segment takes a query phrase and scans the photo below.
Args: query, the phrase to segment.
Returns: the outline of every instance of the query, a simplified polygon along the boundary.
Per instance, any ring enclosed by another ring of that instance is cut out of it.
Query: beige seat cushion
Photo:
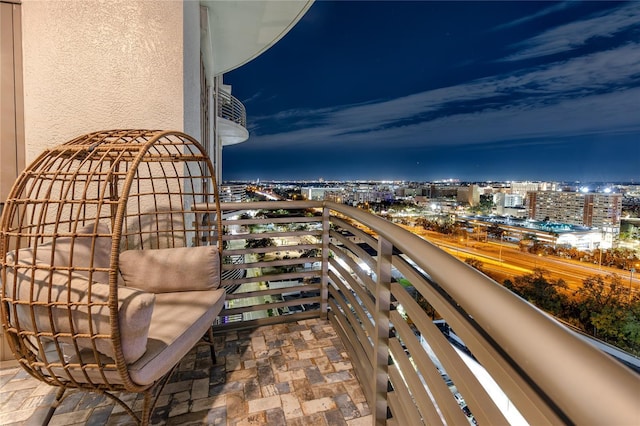
[[[215,246],[200,246],[145,250],[129,250],[121,253],[119,259],[119,268],[126,285],[156,293],[188,291],[213,290],[218,288],[220,284],[220,263],[218,251]]]
[[[65,270],[50,270],[49,265],[33,261],[30,257],[31,249],[20,249],[17,254],[13,252],[8,253],[6,258],[7,262],[5,290],[8,297],[20,302],[16,304],[17,318],[12,319],[20,329],[35,332],[58,332],[57,341],[70,343],[75,339],[80,348],[92,348],[92,336],[98,351],[110,357],[114,358],[114,350],[111,339],[110,313],[108,305],[109,285],[91,281],[81,274]],[[118,288],[118,316],[122,349],[126,363],[133,363],[143,355],[146,349],[147,337],[156,295],[133,288],[122,287]],[[31,316],[29,303],[33,305],[34,320]],[[20,260],[15,262],[15,256]],[[76,336],[83,333],[83,337]]]
[[[156,303],[151,322],[146,353],[135,363],[128,368],[132,380],[140,385],[148,385],[162,377],[172,369],[190,350],[212,326],[215,319],[223,308],[226,294],[224,288],[213,290],[156,294]]]
[[[128,368],[132,380],[139,385],[150,385],[166,375],[191,349],[208,330],[223,307],[226,294],[224,289],[157,294],[152,319],[146,353]],[[101,383],[103,373],[110,383],[123,383],[116,368],[107,369],[91,366],[85,367],[84,374],[78,367],[79,357],[76,355],[66,358],[69,367],[65,370],[54,368],[54,373],[60,377],[70,377],[83,382],[85,372],[94,383]],[[84,362],[96,362],[90,351],[85,350],[80,354]],[[99,358],[102,365],[114,363],[107,358]],[[55,351],[51,351],[51,357],[57,356]]]

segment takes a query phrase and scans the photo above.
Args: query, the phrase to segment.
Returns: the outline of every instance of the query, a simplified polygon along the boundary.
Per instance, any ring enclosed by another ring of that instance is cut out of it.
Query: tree
[[[252,249],[270,247],[277,245],[273,239],[269,238],[261,238],[259,239],[248,239],[245,244],[245,248]],[[258,260],[262,261],[265,257],[265,253],[258,253],[257,256]]]
[[[467,258],[466,260],[465,258],[465,263],[480,271],[483,271],[483,262],[475,258]]]
[[[539,241],[535,240],[531,246],[530,246],[528,251],[533,254],[537,254],[544,253],[545,251],[545,245]]]
[[[546,276],[547,272],[541,269],[535,269],[532,274],[516,277],[513,282],[509,281],[505,281],[505,286],[528,301],[542,309],[554,315],[560,315],[568,310],[569,301],[566,295],[558,290],[566,288],[566,283],[561,279],[555,280],[548,280]]]
[[[276,244],[273,239],[269,238],[263,238],[259,239],[250,239],[246,241],[245,248],[262,248],[267,247],[276,246]]]
[[[474,213],[486,215],[491,213],[495,205],[493,202],[493,196],[490,194],[482,194],[480,196],[479,205],[469,207],[469,211]]]
[[[583,285],[573,293],[576,298],[578,318],[584,329],[606,339],[619,340],[621,331],[623,319],[626,315],[624,299],[629,297],[625,293],[625,289],[621,284],[620,277],[615,274],[607,276],[608,282],[605,282],[605,277],[601,275],[594,275],[583,280]]]
[[[506,231],[500,227],[497,223],[492,223],[486,230],[487,235],[495,239],[502,239],[502,238]]]
[[[415,226],[417,227],[421,227],[426,230],[427,228],[427,219],[423,217],[417,217],[415,221]]]
[[[583,286],[570,295],[566,295],[566,287],[562,280],[554,281],[547,280],[545,271],[538,269],[532,274],[517,277],[513,280],[504,280],[504,286],[540,308],[582,329],[586,332],[594,336],[607,341],[622,349],[635,354],[640,354],[640,297],[637,293],[630,295],[628,290],[622,283],[620,277],[614,274],[605,277],[600,275],[589,277],[583,281]]]
[[[637,295],[636,295],[633,301],[631,302],[622,326],[623,339],[630,351],[636,354],[640,353],[640,300]]]

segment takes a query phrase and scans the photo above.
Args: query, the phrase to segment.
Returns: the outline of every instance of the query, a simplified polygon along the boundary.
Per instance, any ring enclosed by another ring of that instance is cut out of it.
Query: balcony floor
[[[234,425],[369,425],[371,421],[370,411],[361,388],[343,345],[328,321],[313,319],[298,322],[259,327],[252,330],[216,335],[217,364],[212,366],[208,346],[195,347],[182,361],[163,390],[152,416],[152,424],[169,425],[223,424]],[[32,378],[12,361],[0,367],[0,425],[25,425],[41,416],[55,396],[56,389]],[[71,391],[51,419],[50,425],[112,425],[133,424],[131,418],[118,406],[105,397],[97,394]],[[133,393],[122,398],[129,403],[135,399],[134,410],[141,410],[142,400]]]

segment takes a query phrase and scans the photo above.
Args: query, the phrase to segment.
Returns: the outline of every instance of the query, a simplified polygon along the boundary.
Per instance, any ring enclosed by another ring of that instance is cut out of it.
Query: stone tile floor
[[[152,424],[163,425],[314,425],[371,425],[370,411],[343,345],[329,322],[317,319],[260,327],[252,330],[216,335],[217,364],[212,365],[208,346],[197,346],[183,359],[162,392],[152,416]],[[7,362],[0,367],[0,425],[21,425],[40,424],[36,421],[54,399],[56,389],[35,380],[13,362]],[[124,410],[103,395],[72,391],[58,408],[49,425],[128,425],[134,423]],[[121,398],[134,407],[134,411],[142,409],[142,398],[128,393]]]

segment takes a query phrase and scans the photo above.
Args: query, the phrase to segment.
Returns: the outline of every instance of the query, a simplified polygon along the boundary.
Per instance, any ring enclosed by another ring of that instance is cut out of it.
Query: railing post
[[[321,268],[322,272],[321,285],[321,318],[326,320],[328,316],[328,274],[329,252],[329,241],[330,219],[330,212],[329,207],[323,206],[322,215],[322,261]]]
[[[378,241],[377,271],[376,272],[377,279],[375,295],[376,302],[375,321],[374,351],[375,373],[375,407],[372,411],[375,425],[386,425],[388,403],[387,399],[388,385],[389,341],[390,307],[391,293],[390,288],[391,276],[392,244],[381,236]]]

